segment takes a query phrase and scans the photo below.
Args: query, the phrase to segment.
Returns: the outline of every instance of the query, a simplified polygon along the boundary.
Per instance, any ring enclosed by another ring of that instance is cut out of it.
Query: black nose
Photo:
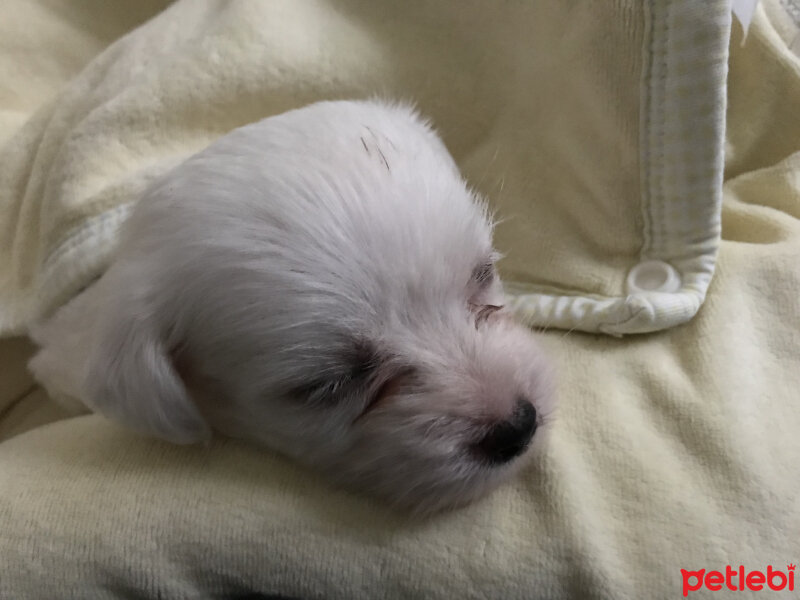
[[[527,448],[537,428],[536,411],[532,404],[526,400],[518,399],[514,412],[509,420],[497,424],[475,445],[475,449],[481,458],[493,464],[500,464],[505,463],[518,456]]]

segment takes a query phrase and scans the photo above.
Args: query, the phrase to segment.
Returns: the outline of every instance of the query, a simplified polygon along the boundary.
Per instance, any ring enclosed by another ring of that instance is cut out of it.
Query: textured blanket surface
[[[368,0],[234,2],[195,0],[178,2],[100,54],[12,136],[0,152],[0,332],[21,332],[34,320],[51,312],[103,271],[131,205],[153,179],[234,127],[320,99],[381,95],[412,100],[433,120],[470,181],[488,196],[500,219],[496,240],[506,258],[500,265],[519,314],[533,324],[618,334],[657,330],[689,320],[702,304],[713,271],[719,233],[729,6],[722,0],[699,4],[688,0],[575,4],[509,2],[501,10],[481,0],[400,2]],[[675,270],[676,288],[630,288],[626,275],[641,261],[657,260]]]
[[[314,475],[268,452],[223,440],[205,448],[178,447],[134,436],[95,415],[68,419],[36,387],[23,368],[32,346],[21,338],[0,343],[0,507],[0,598],[225,598],[252,592],[302,598],[682,598],[684,569],[767,571],[800,562],[800,370],[800,66],[796,4],[777,0],[760,3],[745,43],[736,24],[730,44],[726,155],[716,271],[695,319],[659,333],[624,338],[549,330],[541,338],[559,368],[560,413],[546,452],[516,481],[474,506],[422,522],[411,522],[369,501],[331,488]],[[447,17],[432,3],[390,3],[417,8],[416,30],[405,15],[347,2],[231,3],[179,2],[102,53],[115,38],[157,12],[158,3],[8,1],[0,27],[0,139],[4,139],[2,173],[36,193],[79,206],[114,210],[156,173],[233,126],[321,97],[414,89],[423,110],[431,114],[470,180],[517,221],[499,234],[510,277],[603,299],[616,298],[644,243],[640,209],[642,162],[639,122],[646,46],[658,10],[681,3],[609,2],[619,26],[564,1],[561,28],[524,21],[522,12],[484,19],[494,45],[459,33],[476,30],[470,9]],[[548,73],[575,71],[552,82],[562,90],[538,93],[509,69],[496,74],[489,47]],[[534,146],[541,156],[509,154],[497,130],[544,140]],[[5,314],[4,330],[17,329],[38,310],[25,299]],[[49,241],[31,254],[34,266],[73,234],[66,221]],[[512,36],[544,37],[555,53],[537,60]],[[505,121],[530,105],[548,108],[530,121]],[[719,38],[694,32],[705,57]],[[713,1],[698,19],[726,20]],[[744,590],[735,597],[780,597],[777,592]],[[234,86],[228,69],[232,55],[242,64]],[[569,44],[584,47],[591,38],[593,51],[571,57]],[[704,587],[687,597],[724,597]],[[692,175],[701,188],[714,170]],[[501,95],[511,85],[521,85],[526,94]],[[258,20],[268,4],[275,20]],[[608,93],[589,98],[585,85]],[[560,138],[546,124],[559,120]],[[52,144],[27,138],[54,135]],[[289,87],[299,71],[308,79]],[[84,276],[103,265],[85,265]],[[272,60],[283,51],[291,62]],[[497,96],[514,103],[492,105]]]

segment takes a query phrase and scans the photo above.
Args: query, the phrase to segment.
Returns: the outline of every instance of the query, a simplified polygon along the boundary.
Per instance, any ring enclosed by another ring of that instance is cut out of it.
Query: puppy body
[[[265,445],[325,471],[339,481],[412,508],[430,510],[466,502],[486,492],[518,468],[535,431],[547,422],[552,406],[547,366],[529,332],[504,314],[502,287],[495,273],[491,231],[484,205],[468,190],[439,137],[407,107],[376,102],[324,102],[234,130],[166,175],[145,194],[126,223],[116,256],[105,275],[31,332],[41,349],[30,368],[55,397],[68,396],[139,431],[182,444],[208,439],[212,430]]]

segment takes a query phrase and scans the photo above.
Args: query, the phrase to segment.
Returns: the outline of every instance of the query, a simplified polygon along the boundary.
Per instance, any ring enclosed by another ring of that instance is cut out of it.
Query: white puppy
[[[234,130],[166,175],[143,196],[126,224],[116,257],[104,275],[32,332],[41,349],[30,368],[53,395],[75,397],[92,409],[137,430],[181,444],[207,440],[213,431],[263,444],[323,471],[338,481],[412,509],[428,511],[464,503],[487,492],[513,472],[548,420],[552,403],[546,364],[529,331],[506,315],[485,206],[467,187],[443,144],[429,126],[407,107],[373,102],[323,102]]]

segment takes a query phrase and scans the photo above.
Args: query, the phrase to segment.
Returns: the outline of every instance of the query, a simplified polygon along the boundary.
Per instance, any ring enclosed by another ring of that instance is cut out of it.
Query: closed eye
[[[309,404],[317,406],[331,406],[337,403],[342,396],[345,389],[349,388],[352,380],[346,376],[340,378],[320,379],[307,382],[292,389],[290,393],[291,396]]]
[[[379,363],[377,353],[368,343],[358,342],[341,355],[342,364],[347,365],[347,370],[336,374],[324,375],[314,378],[298,386],[291,391],[291,395],[310,404],[328,406],[338,404],[345,397],[361,391],[372,382]]]
[[[471,307],[475,315],[475,327],[477,328],[485,322],[487,321],[490,316],[503,308],[503,305],[484,305],[482,306],[475,306]]]
[[[378,384],[375,388],[361,413],[359,414],[353,422],[355,423],[377,407],[384,401],[396,394],[404,388],[413,383],[417,374],[417,370],[412,367],[408,366],[401,369]]]

